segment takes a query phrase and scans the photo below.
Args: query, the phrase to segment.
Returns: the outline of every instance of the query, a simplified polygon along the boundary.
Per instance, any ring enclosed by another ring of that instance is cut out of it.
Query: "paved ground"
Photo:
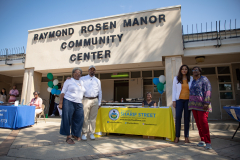
[[[205,150],[204,148],[195,146],[200,139],[199,139],[197,130],[190,130],[190,139],[192,143],[184,145],[183,140],[177,144],[159,138],[151,140],[152,139],[144,139],[140,136],[124,135],[125,136],[114,135],[110,135],[99,138],[95,140],[82,141],[78,142],[74,145],[69,145],[65,142],[65,138],[59,134],[59,129],[60,123],[56,122],[41,122],[32,127],[28,127],[20,130],[0,129],[0,160],[9,160],[42,159],[46,160],[63,159],[102,159],[100,160],[109,159],[129,159],[133,160],[158,159],[176,159],[180,160],[187,159],[204,159],[211,160],[220,159],[218,160],[227,159],[240,159],[240,131],[238,132],[233,140],[231,138],[235,130],[227,130],[211,129],[211,135],[213,150]]]

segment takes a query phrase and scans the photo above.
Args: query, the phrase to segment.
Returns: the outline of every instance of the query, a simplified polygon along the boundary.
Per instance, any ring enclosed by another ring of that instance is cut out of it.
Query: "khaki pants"
[[[83,98],[83,103],[84,117],[84,121],[82,130],[83,134],[83,135],[87,136],[88,130],[89,127],[89,132],[90,134],[94,134],[95,133],[96,119],[98,111],[98,98],[92,99]]]

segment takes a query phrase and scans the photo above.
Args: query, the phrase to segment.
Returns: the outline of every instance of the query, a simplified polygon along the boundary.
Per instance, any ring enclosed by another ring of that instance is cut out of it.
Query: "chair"
[[[42,104],[42,110],[44,110],[40,113],[36,115],[35,120],[37,124],[37,120],[39,117],[40,119],[42,115],[43,116],[46,124],[45,116],[44,112],[45,106],[46,105]],[[37,119],[37,117],[38,117],[38,118]]]

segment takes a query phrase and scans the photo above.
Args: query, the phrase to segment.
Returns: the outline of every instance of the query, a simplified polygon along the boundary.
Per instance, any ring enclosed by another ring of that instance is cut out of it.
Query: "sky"
[[[216,20],[221,22],[221,29],[224,29],[225,20],[227,30],[230,26],[230,18],[231,20],[231,28],[235,28],[235,18],[236,20],[236,27],[240,29],[240,0],[99,0],[101,1],[93,0],[39,0],[0,0],[0,49],[19,47],[27,47],[28,30],[74,22],[91,19],[114,15],[140,11],[171,6],[181,5],[181,19],[184,31],[184,33],[192,33],[192,23],[193,25],[193,32],[201,32],[201,22],[203,27],[202,31],[206,31],[206,23],[208,23],[208,31],[210,31],[211,21],[213,24],[213,29],[215,29]],[[188,26],[188,32],[187,29],[187,24]]]

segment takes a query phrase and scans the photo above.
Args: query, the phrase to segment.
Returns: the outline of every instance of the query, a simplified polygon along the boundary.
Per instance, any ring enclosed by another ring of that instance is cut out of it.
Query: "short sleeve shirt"
[[[153,104],[157,102],[153,101],[152,101],[148,104],[146,100],[143,101],[145,107],[145,105],[146,105],[150,107],[155,105]]]

